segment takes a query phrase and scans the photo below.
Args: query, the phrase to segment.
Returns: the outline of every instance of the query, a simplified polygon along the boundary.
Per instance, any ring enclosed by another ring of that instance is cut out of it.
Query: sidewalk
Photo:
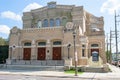
[[[78,78],[77,77],[85,78],[90,79],[88,78],[93,78],[96,73],[87,73],[85,72],[81,74],[78,74],[78,76],[76,76],[73,74],[64,73],[62,70],[62,72],[58,71],[29,71],[15,70],[0,70],[0,75],[5,75],[3,74],[8,75],[33,75],[45,77],[63,77],[76,78],[74,77]]]
[[[117,67],[113,65],[109,64],[108,65],[110,69],[111,69],[112,73],[120,73],[120,67]]]

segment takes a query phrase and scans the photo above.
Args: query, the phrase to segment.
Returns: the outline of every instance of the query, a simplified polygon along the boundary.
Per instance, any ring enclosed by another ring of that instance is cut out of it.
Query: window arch
[[[99,47],[99,45],[97,44],[91,44],[91,47]]]
[[[67,18],[63,17],[62,20],[62,26],[65,26],[67,22]]]
[[[25,41],[24,46],[31,46],[31,42],[26,42]]]
[[[91,28],[92,32],[100,31],[100,29],[98,28],[92,28],[92,30]]]
[[[54,40],[53,45],[61,45],[62,44],[61,41],[55,41]]]
[[[60,26],[60,19],[58,18],[56,18],[56,26]]]
[[[42,23],[40,19],[37,24],[37,27],[40,28],[42,27]]]
[[[48,27],[48,20],[46,18],[43,22],[43,27]]]
[[[53,27],[54,25],[54,19],[50,19],[50,27]]]

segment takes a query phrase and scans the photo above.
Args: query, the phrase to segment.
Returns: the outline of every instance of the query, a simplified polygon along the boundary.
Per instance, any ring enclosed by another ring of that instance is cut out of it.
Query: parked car
[[[117,65],[118,66],[120,67],[120,60],[118,60]]]
[[[115,59],[113,62],[112,60],[112,65],[118,66],[117,65],[117,61]]]

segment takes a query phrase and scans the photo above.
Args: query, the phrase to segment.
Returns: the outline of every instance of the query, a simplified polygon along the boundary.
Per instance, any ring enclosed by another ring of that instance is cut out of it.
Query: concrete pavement
[[[111,69],[112,73],[120,73],[120,67],[115,66],[110,64],[108,64],[110,69]]]

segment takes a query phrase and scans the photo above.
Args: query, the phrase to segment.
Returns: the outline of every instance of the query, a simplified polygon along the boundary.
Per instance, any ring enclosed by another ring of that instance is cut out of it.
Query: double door
[[[61,60],[61,47],[53,47],[53,60]]]
[[[61,60],[61,47],[53,47],[52,58],[54,60]],[[42,47],[43,48],[38,48],[37,59],[38,60],[46,60],[46,48]],[[23,59],[24,60],[30,60],[31,58],[31,48],[24,48]]]
[[[24,49],[23,53],[24,51],[23,56],[23,60],[30,60],[31,56],[31,48],[24,48]]]
[[[38,48],[38,51],[37,60],[45,60],[46,56],[46,48]]]

